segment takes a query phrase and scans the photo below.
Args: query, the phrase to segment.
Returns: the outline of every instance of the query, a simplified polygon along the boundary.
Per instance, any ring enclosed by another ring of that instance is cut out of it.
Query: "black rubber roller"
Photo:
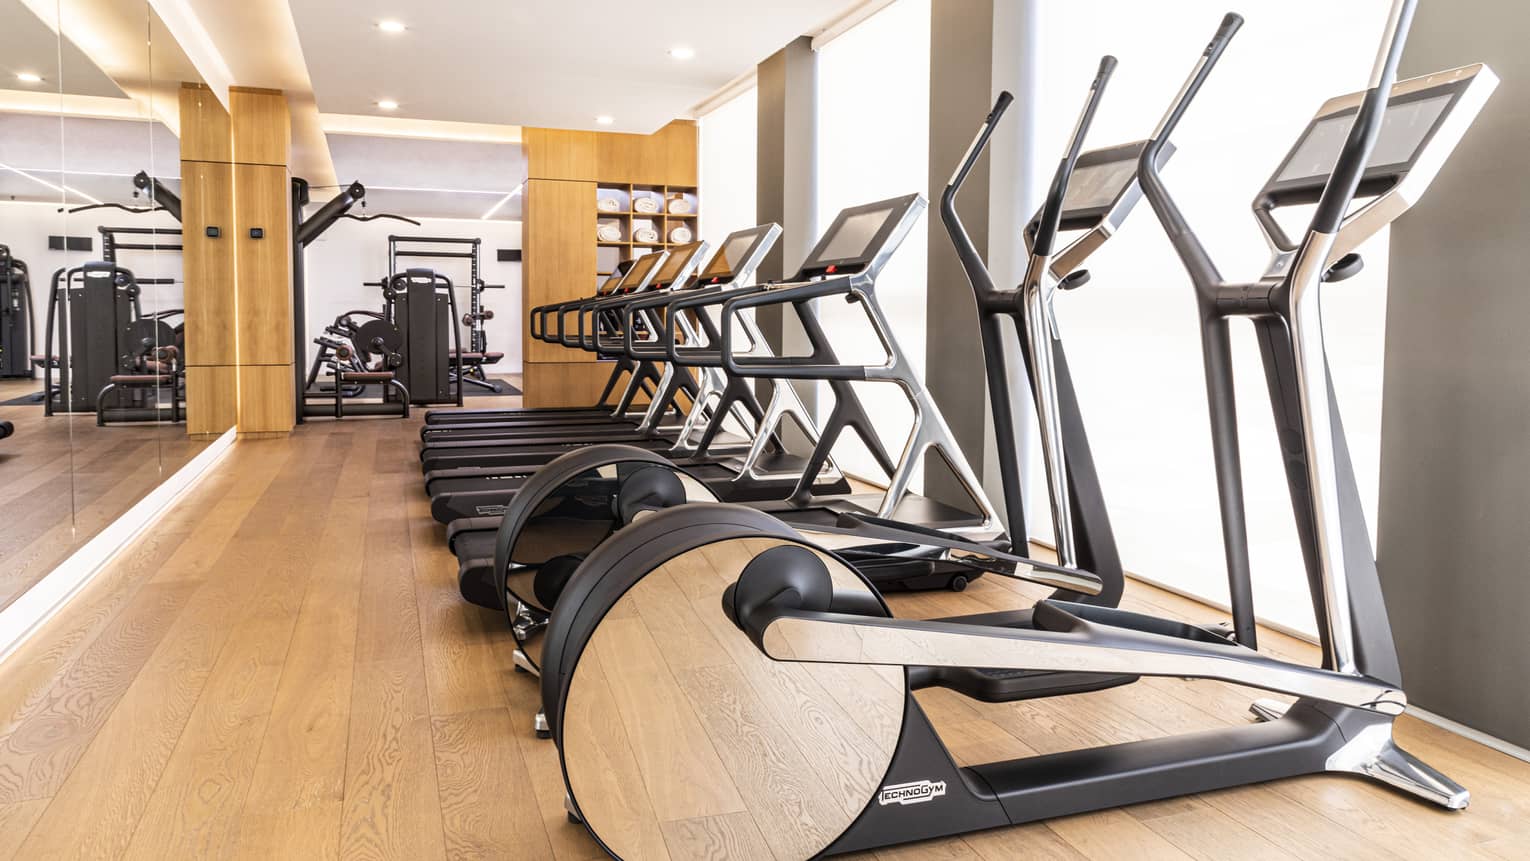
[[[724,613],[762,649],[765,629],[784,611],[827,612],[834,600],[833,582],[826,565],[815,553],[803,547],[789,544],[770,548],[752,559],[744,568],[737,581],[726,589],[722,599]]]
[[[630,524],[638,514],[674,507],[688,502],[684,484],[672,469],[656,465],[640,468],[623,479],[614,502],[614,513],[622,525]]]
[[[538,602],[544,607],[550,608],[554,606],[569,580],[584,560],[584,554],[570,554],[553,557],[538,568],[533,580],[533,591]]]

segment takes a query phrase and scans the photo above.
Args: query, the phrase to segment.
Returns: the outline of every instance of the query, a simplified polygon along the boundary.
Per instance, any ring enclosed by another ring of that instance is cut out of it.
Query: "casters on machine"
[[[530,674],[539,677],[539,669],[521,649],[517,648],[513,654],[513,666],[516,671]]]
[[[518,642],[524,642],[527,638],[543,629],[547,626],[550,615],[544,611],[533,607],[522,602],[518,602],[516,610],[512,618],[512,632]]]

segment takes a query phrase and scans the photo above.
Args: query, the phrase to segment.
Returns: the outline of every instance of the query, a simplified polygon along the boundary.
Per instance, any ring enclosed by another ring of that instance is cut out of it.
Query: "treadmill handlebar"
[[[1064,201],[1070,179],[1105,88],[1117,64],[1116,58],[1106,54],[1101,60],[1097,74],[1091,85],[1086,102],[1077,122],[1068,148],[1056,171],[1039,219],[1032,246],[1033,254],[1042,257],[1049,257],[1059,228]]]
[[[1418,0],[1394,0],[1374,65],[1369,85],[1339,156],[1324,188],[1309,228],[1309,233],[1332,234],[1337,232],[1354,197],[1379,135],[1400,59]]]
[[[834,380],[863,381],[867,379],[867,368],[863,366],[831,363],[814,356],[800,357],[763,357],[753,358],[733,354],[734,318],[744,309],[765,306],[803,303],[835,295],[844,295],[847,301],[858,301],[864,288],[851,277],[845,276],[819,281],[800,283],[785,288],[773,286],[733,296],[722,304],[719,348],[722,365],[729,375],[750,378],[775,377],[786,379],[829,381]]]

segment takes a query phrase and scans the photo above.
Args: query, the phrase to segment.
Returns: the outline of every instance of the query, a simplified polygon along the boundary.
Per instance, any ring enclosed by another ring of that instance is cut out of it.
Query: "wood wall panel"
[[[234,329],[236,316],[234,258],[233,183],[232,166],[226,163],[186,160],[182,165],[182,212],[184,305],[186,325],[186,362],[190,365],[233,365],[237,361]],[[217,227],[220,235],[216,238],[206,236],[207,227]]]
[[[523,242],[523,306],[527,309],[555,302],[567,301],[592,295],[595,285],[596,258],[595,233],[595,184],[591,182],[540,180],[528,180],[526,191]],[[525,362],[590,362],[594,357],[585,352],[545,343],[529,338],[529,316],[523,323],[528,333],[523,339]]]
[[[596,284],[595,191],[597,182],[664,186],[697,184],[697,128],[694,122],[676,120],[651,136],[528,128],[523,131],[528,165],[523,240],[523,307],[528,314],[523,354],[527,406],[584,406],[594,403],[609,374],[610,364],[596,362],[593,354],[533,340],[529,336],[529,310],[542,305],[591,296]]]
[[[180,136],[181,160],[232,162],[232,145],[229,114],[210,88],[201,83],[183,83],[179,94]]]
[[[601,392],[611,368],[610,363],[599,362],[548,363],[547,362],[526,363],[523,370],[524,405],[528,407],[585,406],[593,405]]]
[[[238,417],[238,368],[232,365],[194,366],[187,368],[186,378],[187,394],[186,425],[188,434],[195,436],[220,434],[236,424]]]
[[[650,137],[650,162],[654,171],[662,175],[662,183],[669,185],[698,186],[699,130],[694,120],[675,120]],[[633,180],[637,182],[654,182],[654,180]]]
[[[290,142],[290,115],[282,91],[240,87],[231,87],[229,94],[233,160],[239,163],[287,166],[289,160]]]
[[[257,364],[288,364],[292,363],[291,218],[288,176],[286,166],[238,164],[233,166],[235,194],[234,229],[237,256],[239,364]],[[264,238],[251,239],[251,229],[263,230]],[[289,378],[287,387],[290,393],[292,382]]]
[[[592,177],[600,182],[613,183],[642,183],[663,184],[663,179],[656,179],[651,159],[651,138],[646,135],[602,133],[597,135],[596,148],[596,176]]]
[[[526,128],[522,135],[528,163],[528,176],[533,179],[597,180],[596,141],[597,135],[593,132],[553,129]]]
[[[290,432],[295,423],[294,371],[291,363],[275,365],[241,365],[238,370],[239,378],[239,410],[238,429],[241,434]]]

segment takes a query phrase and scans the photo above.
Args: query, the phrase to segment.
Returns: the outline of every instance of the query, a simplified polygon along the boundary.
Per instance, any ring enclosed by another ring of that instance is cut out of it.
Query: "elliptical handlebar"
[[[956,252],[974,290],[980,307],[984,306],[984,301],[996,291],[990,274],[958,215],[955,206],[956,197],[977,161],[986,149],[994,129],[1014,98],[1010,92],[1002,90],[990,112],[980,127],[966,154],[949,181],[942,194],[939,207],[941,218],[953,243]]]
[[[1355,195],[1381,130],[1390,94],[1418,0],[1394,0],[1374,65],[1368,89],[1359,108],[1344,145],[1325,185],[1309,228],[1309,233],[1331,234],[1337,232]]]
[[[1229,43],[1244,22],[1243,16],[1230,11],[1225,16],[1168,110],[1144,146],[1139,157],[1138,176],[1140,186],[1174,247],[1198,288],[1220,283],[1221,276],[1205,249],[1168,193],[1159,171],[1161,151]]]
[[[1042,210],[1032,245],[1033,254],[1043,257],[1049,257],[1059,228],[1066,192],[1084,141],[1108,82],[1117,64],[1116,57],[1106,54],[1102,59],[1085,104],[1077,122],[1067,151],[1055,174]]]

